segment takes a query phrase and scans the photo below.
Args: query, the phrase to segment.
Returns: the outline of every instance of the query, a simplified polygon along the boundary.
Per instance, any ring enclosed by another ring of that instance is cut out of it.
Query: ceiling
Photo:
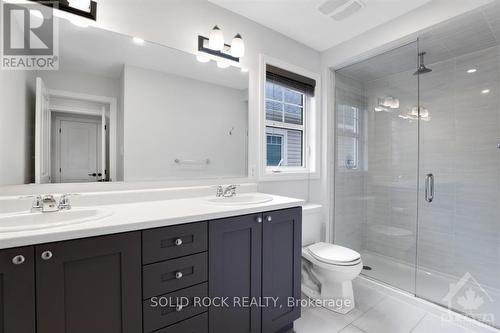
[[[337,21],[319,11],[320,6],[327,1],[338,2],[347,2],[342,0],[207,0],[211,2],[279,32],[318,51],[323,51],[394,19],[424,5],[433,0],[361,0],[365,6],[352,15],[342,20]]]
[[[500,0],[432,27],[419,36],[419,51],[426,52],[425,62],[428,67],[432,68],[434,64],[450,59],[500,45]],[[361,82],[366,82],[390,76],[402,72],[415,70],[417,66],[417,43],[412,43],[346,67],[337,72]]]

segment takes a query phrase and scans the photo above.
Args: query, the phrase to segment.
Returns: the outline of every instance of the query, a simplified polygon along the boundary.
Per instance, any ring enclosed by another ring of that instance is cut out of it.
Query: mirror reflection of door
[[[51,90],[39,76],[36,80],[36,89],[35,160],[35,183],[72,183],[106,181],[110,181],[109,172],[109,164],[110,136],[107,130],[111,124],[110,112],[112,100],[107,97],[83,94],[77,91],[69,91]]]
[[[75,182],[92,182],[100,180],[103,176],[100,170],[101,160],[101,140],[102,136],[101,129],[101,119],[90,116],[82,116],[78,117],[56,117],[56,122],[59,126],[56,136],[56,164],[58,164],[58,168],[56,167],[58,182],[62,183]]]

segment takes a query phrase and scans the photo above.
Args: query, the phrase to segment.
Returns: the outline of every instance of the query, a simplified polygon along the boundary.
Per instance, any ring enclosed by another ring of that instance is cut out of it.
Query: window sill
[[[279,172],[273,172],[269,170],[265,170],[261,176],[259,180],[262,181],[284,181],[303,180],[320,179],[320,173],[316,171],[312,172],[307,170],[282,170]]]

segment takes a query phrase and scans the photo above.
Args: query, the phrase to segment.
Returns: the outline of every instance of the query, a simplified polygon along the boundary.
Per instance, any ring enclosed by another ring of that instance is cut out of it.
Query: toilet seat
[[[308,253],[315,259],[323,263],[332,265],[343,266],[351,266],[358,265],[361,261],[361,257],[359,253],[355,251],[341,246],[328,243],[321,242],[319,243],[313,244],[307,247]]]

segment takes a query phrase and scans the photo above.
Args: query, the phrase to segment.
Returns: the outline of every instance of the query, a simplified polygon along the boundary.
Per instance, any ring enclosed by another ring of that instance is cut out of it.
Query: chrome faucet
[[[61,196],[59,203],[57,203],[53,195],[44,195],[28,196],[34,198],[31,209],[31,212],[44,212],[42,213],[51,212],[56,212],[62,210],[68,210],[72,208],[71,203],[69,199],[73,194],[68,193]],[[21,197],[24,198],[29,198],[27,197]]]
[[[229,197],[233,197],[237,195],[236,190],[238,186],[239,185],[229,185],[225,187],[224,187],[221,185],[220,184],[217,188],[216,198],[217,197],[224,197],[228,198]]]
[[[41,211],[44,212],[55,212],[59,210],[56,200],[55,201],[54,196],[50,195],[44,195],[46,196],[42,196],[41,205]]]
[[[34,198],[31,209],[31,212],[41,211],[42,209],[42,197],[41,195],[38,195],[34,196],[29,196],[30,199],[32,197]],[[28,198],[29,197],[22,197],[24,198]]]
[[[69,197],[75,194],[67,193],[63,195],[62,195],[59,201],[58,208],[60,210],[70,210],[72,207]]]

